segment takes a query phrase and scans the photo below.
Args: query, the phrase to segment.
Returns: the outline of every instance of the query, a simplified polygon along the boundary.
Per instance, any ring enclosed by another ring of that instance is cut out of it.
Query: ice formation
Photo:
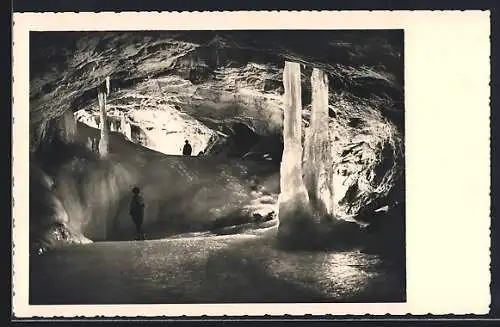
[[[334,205],[333,200],[333,185],[332,181],[333,169],[330,129],[328,125],[329,120],[328,111],[328,77],[324,72],[316,68],[313,68],[311,79],[312,93],[312,101],[310,123],[309,127],[306,132],[306,137],[304,147],[303,167],[304,173],[304,182],[308,191],[310,202],[315,214],[320,217],[333,214]]]
[[[106,106],[106,97],[105,93],[99,92],[98,96],[100,111],[100,131],[101,129],[99,144],[99,154],[103,157],[108,156],[108,151],[109,135],[107,123]]]
[[[283,131],[284,149],[282,158],[280,174],[279,221],[278,238],[285,243],[294,242],[293,238],[304,236],[308,234],[305,229],[312,221],[312,216],[310,210],[308,193],[304,184],[302,177],[302,146],[301,142],[302,128],[302,113],[300,71],[300,63],[286,62],[283,75],[283,82],[285,91],[284,96],[284,127]]]

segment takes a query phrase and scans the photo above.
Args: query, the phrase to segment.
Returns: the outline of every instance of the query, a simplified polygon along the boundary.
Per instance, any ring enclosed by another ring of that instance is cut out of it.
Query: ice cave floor
[[[157,304],[180,303],[256,303],[329,302],[400,302],[405,300],[404,275],[398,265],[376,254],[370,254],[355,248],[341,251],[309,251],[289,252],[276,248],[271,230],[265,234],[245,233],[224,236],[206,235],[171,238],[158,240],[111,242],[97,242],[92,244],[64,247],[42,255],[32,257],[30,261],[30,304]]]

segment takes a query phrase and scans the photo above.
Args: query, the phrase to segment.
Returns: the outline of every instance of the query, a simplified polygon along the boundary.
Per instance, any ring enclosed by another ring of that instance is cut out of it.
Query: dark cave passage
[[[250,150],[252,146],[258,142],[261,137],[245,124],[238,122],[233,123],[221,126],[220,131],[228,137],[222,137],[219,144],[212,148],[212,154],[222,154],[233,158],[238,157],[240,158]]]

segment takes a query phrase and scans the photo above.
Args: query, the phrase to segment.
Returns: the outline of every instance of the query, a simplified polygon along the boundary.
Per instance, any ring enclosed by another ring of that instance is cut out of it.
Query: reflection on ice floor
[[[105,242],[64,248],[30,259],[30,304],[110,304],[163,303],[293,302],[404,302],[404,272],[385,262],[376,255],[363,253],[357,250],[338,252],[287,252],[274,248],[272,236],[239,234],[224,236],[204,236],[137,242]]]

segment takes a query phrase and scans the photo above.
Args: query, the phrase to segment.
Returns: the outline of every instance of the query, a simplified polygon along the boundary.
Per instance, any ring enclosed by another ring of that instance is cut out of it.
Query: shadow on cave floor
[[[274,243],[274,231],[270,230],[262,235],[239,234],[222,236],[208,236],[134,242],[105,242],[61,248],[38,257],[32,257],[30,264],[30,304],[119,304],[176,303],[228,303],[354,302],[393,302],[404,301],[404,274],[386,265],[379,255],[363,253],[358,249],[327,251],[298,251],[290,252],[277,249]]]

